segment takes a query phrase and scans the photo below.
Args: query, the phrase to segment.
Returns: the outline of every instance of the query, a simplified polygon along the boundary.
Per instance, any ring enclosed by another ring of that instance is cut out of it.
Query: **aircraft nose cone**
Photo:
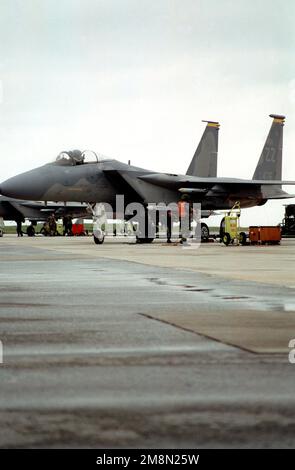
[[[35,200],[40,198],[41,194],[40,187],[40,176],[39,178],[34,170],[27,172],[8,179],[0,184],[1,194],[8,197],[19,199],[31,199]]]
[[[21,198],[19,197],[20,189],[18,183],[18,179],[16,178],[10,178],[2,183],[1,186],[1,193],[2,195],[14,198]]]

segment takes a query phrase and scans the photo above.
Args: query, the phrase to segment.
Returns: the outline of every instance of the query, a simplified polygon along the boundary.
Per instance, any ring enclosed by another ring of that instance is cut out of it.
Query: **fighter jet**
[[[51,213],[59,218],[68,215],[74,218],[91,218],[91,212],[85,203],[68,202],[64,204],[49,202],[33,201],[21,200],[4,196],[0,196],[0,225],[2,228],[4,219],[7,221],[24,222],[26,218],[32,222],[45,221]],[[216,176],[217,170],[218,137],[219,123],[211,121],[202,121],[207,123],[206,127],[196,150],[189,168],[186,174],[198,176]],[[205,239],[209,237],[209,227],[204,223],[202,223],[202,235]],[[208,218],[212,213],[212,211],[206,210],[202,212],[202,218]]]
[[[292,197],[287,193],[281,190],[281,185],[295,185],[295,181],[281,181],[282,143],[283,129],[285,116],[271,114],[273,122],[265,145],[252,180],[219,177],[210,175],[215,166],[209,164],[208,174],[204,176],[195,176],[197,155],[195,154],[188,170],[188,174],[184,175],[167,173],[160,173],[130,165],[108,158],[99,160],[94,152],[91,161],[86,161],[86,153],[77,150],[61,152],[53,163],[49,163],[42,166],[9,179],[0,185],[1,194],[16,198],[49,201],[68,201],[87,202],[92,204],[105,203],[114,207],[117,195],[124,195],[124,203],[126,207],[129,203],[140,202],[147,210],[149,204],[178,202],[183,195],[190,201],[200,203],[203,210],[210,210],[230,209],[238,200],[242,208],[265,204],[268,199],[278,199]],[[216,133],[217,125],[207,124],[207,128],[212,127]]]

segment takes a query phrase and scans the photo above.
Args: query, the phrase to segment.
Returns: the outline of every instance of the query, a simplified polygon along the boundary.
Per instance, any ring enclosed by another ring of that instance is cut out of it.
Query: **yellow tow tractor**
[[[228,246],[229,244],[244,245],[246,244],[247,238],[246,233],[240,230],[240,218],[241,212],[240,203],[241,202],[237,201],[229,212],[225,216],[221,224],[221,239],[224,244]]]

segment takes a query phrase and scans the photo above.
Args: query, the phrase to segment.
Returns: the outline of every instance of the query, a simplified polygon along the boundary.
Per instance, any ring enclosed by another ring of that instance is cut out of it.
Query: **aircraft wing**
[[[206,196],[237,193],[241,190],[245,190],[251,193],[251,189],[255,192],[260,191],[263,187],[268,199],[282,199],[290,196],[279,188],[282,184],[295,185],[295,181],[267,180],[248,180],[232,178],[200,177],[186,175],[164,174],[160,173],[144,172],[139,169],[130,168],[130,171],[126,166],[123,168],[107,168],[103,170],[105,174],[114,186],[119,194],[121,192],[126,195],[130,194],[130,201],[138,200],[134,195],[135,193],[145,202],[156,200],[174,200],[178,198],[177,194],[190,193],[202,199]],[[265,188],[269,187],[269,191]]]
[[[139,176],[141,180],[155,184],[163,185],[176,186],[180,184],[186,185],[189,187],[211,187],[218,184],[218,185],[227,186],[240,185],[249,187],[265,185],[279,186],[284,185],[295,185],[295,181],[269,180],[248,180],[233,178],[224,178],[220,177],[212,178],[208,177],[204,178],[185,175],[185,176],[180,175],[164,174],[156,173],[154,174],[150,174]]]
[[[117,194],[124,194],[126,200],[130,202],[138,200],[138,196],[143,202],[148,202],[156,200],[166,200],[167,197],[173,200],[175,199],[175,193],[177,189],[166,184],[161,185],[157,182],[149,181],[145,181],[142,177],[142,171],[129,171],[125,169],[107,169],[103,171],[107,177],[116,189]]]

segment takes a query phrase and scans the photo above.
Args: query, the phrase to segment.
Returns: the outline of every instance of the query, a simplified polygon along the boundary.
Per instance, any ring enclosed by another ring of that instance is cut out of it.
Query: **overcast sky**
[[[255,0],[83,0],[2,0],[0,4],[0,140],[1,180],[52,160],[61,150],[74,148],[91,149],[126,162],[131,159],[132,164],[160,171],[185,173],[203,131],[202,119],[220,120],[218,175],[251,178],[271,123],[270,113],[285,114],[283,165],[283,178],[295,180],[295,4],[294,0]],[[244,211],[243,223],[278,223],[284,212],[281,203],[268,202],[266,206]],[[295,193],[295,186],[288,190]]]

